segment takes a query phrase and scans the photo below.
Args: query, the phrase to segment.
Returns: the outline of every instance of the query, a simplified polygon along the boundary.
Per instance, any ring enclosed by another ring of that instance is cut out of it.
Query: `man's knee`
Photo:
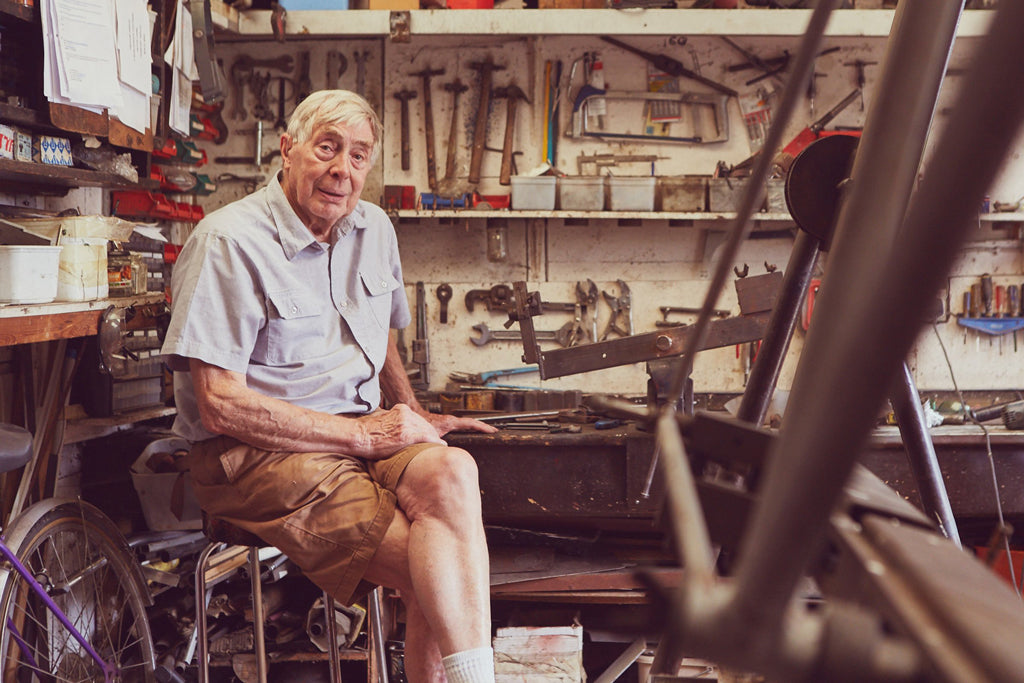
[[[476,462],[468,452],[459,448],[439,446],[423,452],[410,465],[400,485],[400,506],[412,520],[423,514],[446,516],[454,514],[473,514],[479,510],[480,499],[478,473]]]

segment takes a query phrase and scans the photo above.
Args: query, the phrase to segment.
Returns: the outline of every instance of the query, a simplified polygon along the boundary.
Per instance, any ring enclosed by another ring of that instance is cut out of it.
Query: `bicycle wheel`
[[[130,683],[155,681],[153,643],[146,612],[149,596],[139,566],[131,556],[127,544],[112,522],[99,509],[80,501],[51,499],[35,504],[18,517],[6,533],[6,543],[94,651],[113,668],[112,682]],[[2,632],[0,647],[3,657],[0,679],[5,683],[105,681],[103,669],[30,587],[29,583],[5,561],[0,571],[0,609]]]

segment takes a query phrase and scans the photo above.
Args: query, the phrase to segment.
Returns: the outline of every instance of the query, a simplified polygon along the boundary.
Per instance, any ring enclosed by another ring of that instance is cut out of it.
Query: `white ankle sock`
[[[448,683],[494,683],[495,679],[493,650],[490,646],[457,652],[442,658],[444,668]]]

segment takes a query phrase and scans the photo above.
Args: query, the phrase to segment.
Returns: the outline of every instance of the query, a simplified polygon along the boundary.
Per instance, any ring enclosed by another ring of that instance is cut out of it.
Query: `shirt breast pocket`
[[[266,293],[270,303],[267,327],[267,349],[271,362],[284,363],[300,362],[317,357],[323,353],[324,333],[319,324],[319,319],[323,310],[323,304],[313,299],[308,292],[297,290],[279,290]]]
[[[390,327],[392,300],[392,293],[400,285],[391,274],[378,274],[360,271],[360,275],[368,305],[375,319],[380,326],[386,328]]]

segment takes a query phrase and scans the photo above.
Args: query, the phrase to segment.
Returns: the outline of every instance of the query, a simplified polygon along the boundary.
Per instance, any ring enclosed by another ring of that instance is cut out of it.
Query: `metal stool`
[[[198,558],[195,573],[196,637],[199,683],[209,683],[208,627],[207,622],[207,575],[210,558],[217,549],[223,546],[236,546],[247,547],[253,616],[254,649],[259,683],[267,683],[268,664],[266,654],[259,550],[268,545],[258,537],[223,520],[208,517],[204,514],[204,532],[211,542]],[[367,614],[370,643],[373,657],[377,664],[379,683],[388,683],[387,666],[383,636],[378,588],[369,593]],[[326,614],[327,643],[337,644],[336,622],[333,616],[334,599],[325,591],[323,596]],[[342,683],[339,657],[333,649],[328,659],[331,683]]]

